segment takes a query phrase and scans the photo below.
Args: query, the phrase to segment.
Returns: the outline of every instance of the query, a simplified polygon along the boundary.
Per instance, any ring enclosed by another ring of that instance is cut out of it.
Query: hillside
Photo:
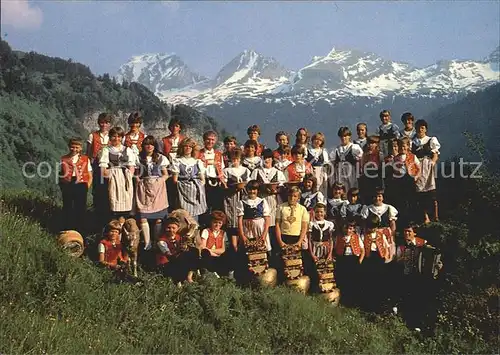
[[[13,51],[6,41],[0,41],[0,66],[2,70],[0,76],[0,148],[2,152],[0,159],[0,187],[5,188],[19,188],[28,187],[55,193],[57,189],[54,167],[59,158],[67,149],[66,143],[68,138],[74,136],[86,138],[89,131],[96,128],[97,114],[106,111],[115,115],[115,124],[119,124],[126,128],[126,119],[132,110],[139,110],[143,113],[145,131],[158,137],[168,134],[168,122],[173,114],[187,125],[187,132],[197,138],[207,129],[219,130],[215,120],[185,105],[171,106],[159,100],[154,94],[141,84],[124,82],[119,84],[107,74],[97,77],[84,65],[67,60],[45,56],[34,52],[26,53]],[[42,175],[48,178],[24,178],[22,168],[27,161],[36,164],[44,162],[38,174],[34,174],[33,164],[25,169],[28,175]]]
[[[429,124],[429,131],[430,135],[436,135],[442,144],[441,154],[446,157],[450,158],[455,157],[462,157],[466,160],[475,159],[479,158],[478,154],[473,154],[470,148],[470,143],[465,135],[467,132],[472,140],[477,140],[484,150],[482,153],[484,159],[490,162],[490,168],[500,169],[500,84],[497,84],[475,93],[471,93],[464,98],[452,104],[447,105],[434,111],[425,117]]]

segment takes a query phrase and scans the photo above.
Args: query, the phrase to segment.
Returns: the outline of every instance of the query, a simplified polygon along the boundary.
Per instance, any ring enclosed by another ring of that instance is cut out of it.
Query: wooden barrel
[[[70,255],[75,257],[79,257],[83,254],[84,250],[84,243],[83,238],[80,233],[74,230],[61,231],[58,237],[58,245]]]

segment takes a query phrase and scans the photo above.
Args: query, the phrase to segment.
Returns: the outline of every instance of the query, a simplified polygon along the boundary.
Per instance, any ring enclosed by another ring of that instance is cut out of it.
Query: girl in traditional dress
[[[365,123],[359,123],[356,125],[357,137],[357,138],[353,140],[353,143],[358,144],[363,150],[367,143],[367,124]]]
[[[436,164],[439,158],[439,150],[441,146],[436,137],[431,137],[427,135],[428,125],[426,121],[421,119],[416,121],[415,128],[417,133],[412,143],[412,153],[415,154],[421,163],[421,173],[416,182],[418,200],[419,212],[423,214],[424,219],[424,223],[429,223],[430,219],[429,214],[433,215],[433,220],[438,221],[438,204],[436,192],[436,183],[435,179],[436,169]]]
[[[348,203],[341,204],[340,214],[342,218],[344,225],[348,221],[355,221],[357,226],[356,232],[361,236],[362,236],[363,223],[362,212],[365,205],[359,202],[359,197],[360,189],[356,188],[351,188],[347,193],[347,199]]]
[[[406,112],[401,116],[401,120],[404,126],[403,130],[401,130],[400,135],[400,137],[405,137],[409,138],[411,144],[411,140],[413,140],[416,134],[416,131],[414,125],[415,118],[414,117],[411,112]]]
[[[382,166],[383,156],[379,149],[379,136],[369,136],[365,146],[363,155],[361,159],[361,175],[358,180],[361,193],[362,201],[365,203],[370,203],[374,192],[377,187],[383,186],[382,173]]]
[[[314,214],[314,209],[317,203],[326,204],[325,198],[322,192],[318,190],[318,187],[316,177],[312,174],[306,174],[302,182],[301,189],[302,193],[301,194],[300,204],[302,204],[311,214],[312,218]]]
[[[307,153],[308,155],[307,146],[310,138],[310,134],[306,128],[299,128],[296,133],[296,138],[294,147],[303,148],[304,152],[304,159],[307,159]]]
[[[327,150],[324,148],[325,142],[325,136],[322,132],[318,132],[312,136],[311,142],[311,146],[308,150],[308,152],[306,160],[312,165],[313,169],[313,175],[315,176],[317,183],[317,188],[322,194],[326,196],[328,187],[328,179],[327,175],[328,173],[327,169],[329,166],[329,159]]]
[[[262,154],[263,166],[260,167],[252,172],[251,179],[258,181],[261,186],[259,193],[259,197],[265,199],[270,208],[270,214],[269,233],[273,251],[275,248],[275,224],[276,209],[279,203],[278,198],[278,191],[286,181],[286,179],[282,171],[273,166],[273,152],[269,149],[265,149]]]
[[[358,187],[357,172],[358,162],[362,159],[363,152],[360,146],[351,142],[351,130],[347,127],[340,127],[338,134],[341,144],[337,146],[333,153],[332,161],[334,165],[334,170],[330,184],[333,185],[333,183],[338,182],[345,186],[347,190],[353,187]]]
[[[172,171],[173,175],[173,181],[177,188],[181,208],[185,210],[196,220],[198,220],[198,216],[203,214],[207,210],[207,206],[205,194],[205,180],[204,165],[202,161],[194,157],[194,149],[196,142],[190,138],[185,138],[179,145],[177,156],[173,163]]]
[[[109,133],[110,145],[103,147],[101,156],[99,160],[99,165],[102,176],[108,179],[108,193],[111,213],[116,217],[121,216],[130,216],[132,212],[133,196],[133,188],[132,177],[135,171],[136,157],[131,148],[124,146],[121,142],[124,135],[124,130],[120,127],[113,127]]]
[[[233,136],[226,136],[223,141],[225,150],[224,149],[223,156],[224,166],[229,168],[230,164],[230,154],[232,150],[236,147],[237,147],[237,139]]]
[[[259,145],[258,141],[252,140],[247,140],[244,145],[244,158],[241,164],[252,172],[252,171],[261,166],[262,161],[261,160],[260,153],[258,156],[257,152]]]
[[[139,156],[140,169],[137,178],[136,199],[137,213],[137,217],[140,221],[140,225],[144,238],[144,250],[149,250],[151,246],[150,229],[148,220],[155,220],[155,225],[153,233],[153,239],[157,239],[160,236],[162,227],[161,225],[162,221],[168,214],[168,205],[167,190],[165,182],[168,177],[167,167],[170,165],[169,160],[163,155],[159,153],[157,142],[153,136],[148,136],[142,141],[141,148],[141,152]]]
[[[389,150],[388,149],[388,144],[389,140],[394,139],[399,139],[400,137],[399,127],[391,121],[391,114],[389,110],[382,110],[379,115],[381,122],[381,124],[378,129],[378,134],[380,138],[380,149],[384,156],[388,155]]]
[[[338,182],[333,185],[332,190],[332,198],[327,199],[327,212],[328,220],[332,221],[335,225],[338,230],[342,230],[341,229],[344,224],[341,212],[346,204],[350,203],[346,200],[345,191],[345,186]]]
[[[310,174],[313,172],[311,164],[305,160],[306,153],[306,149],[302,147],[298,146],[294,146],[291,151],[293,163],[288,166],[285,171],[285,176],[288,182],[301,182],[306,174]]]
[[[399,153],[398,148],[398,139],[390,139],[388,143],[388,152],[389,154],[384,157],[384,182],[383,186],[385,189],[385,200],[393,204],[397,198],[397,193],[395,179],[396,181],[394,163],[395,165],[395,159]],[[382,185],[378,186],[382,188]]]
[[[281,131],[276,134],[275,139],[278,144],[278,148],[273,151],[274,162],[274,166],[281,171],[285,170],[287,166],[291,164],[293,160],[291,155],[289,143],[289,138],[287,132]]]
[[[241,165],[242,152],[240,148],[236,147],[230,152],[230,159],[231,165],[223,170],[223,184],[226,188],[224,200],[224,210],[227,216],[227,233],[231,240],[233,247],[237,249],[238,224],[237,215],[237,207],[239,202],[244,194],[244,186],[250,179],[251,173],[247,168]]]

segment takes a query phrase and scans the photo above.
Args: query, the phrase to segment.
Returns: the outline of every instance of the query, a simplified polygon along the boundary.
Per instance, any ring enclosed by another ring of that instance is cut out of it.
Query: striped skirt
[[[133,196],[132,174],[130,172],[127,168],[116,167],[110,169],[108,189],[110,206],[111,212],[127,212],[132,210]]]
[[[178,192],[179,197],[180,207],[188,212],[192,216],[198,216],[206,212],[207,208],[205,188],[199,179],[194,179],[192,180],[178,180],[177,186]]]

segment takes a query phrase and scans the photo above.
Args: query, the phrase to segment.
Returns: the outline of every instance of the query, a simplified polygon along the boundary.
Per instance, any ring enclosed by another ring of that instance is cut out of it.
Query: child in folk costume
[[[132,149],[137,157],[142,148],[142,142],[145,138],[145,134],[140,130],[143,120],[142,115],[138,112],[132,112],[128,118],[128,123],[130,130],[125,135],[122,144]]]
[[[105,229],[105,238],[102,239],[98,245],[98,260],[101,265],[113,270],[117,270],[123,267],[120,262],[126,262],[128,258],[120,241],[120,237],[122,226],[118,220],[111,220],[107,225]]]
[[[142,142],[139,157],[139,175],[137,176],[136,199],[137,214],[144,239],[144,250],[148,250],[152,247],[150,228],[148,220],[155,220],[155,225],[153,233],[153,239],[158,238],[162,231],[162,222],[168,213],[168,207],[167,190],[165,182],[168,177],[167,167],[170,165],[169,160],[159,152],[157,142],[153,136],[147,136]]]
[[[83,141],[77,138],[73,138],[68,141],[69,153],[61,157],[61,171],[59,177],[59,185],[61,189],[63,202],[63,219],[64,223],[63,230],[69,230],[73,229],[81,231],[85,221],[87,197],[87,192],[92,182],[92,167],[89,157],[81,154],[83,147]]]
[[[338,134],[341,143],[334,151],[331,160],[334,165],[334,170],[330,181],[330,185],[336,182],[343,184],[347,190],[353,187],[358,187],[357,172],[358,162],[362,159],[363,151],[360,146],[351,142],[351,130],[347,127],[340,127]]]
[[[229,168],[231,161],[230,155],[232,150],[236,147],[237,147],[237,141],[235,137],[233,136],[226,136],[223,141],[225,150],[224,149],[223,156],[224,166]]]
[[[204,164],[205,169],[206,191],[207,200],[210,202],[210,206],[209,210],[221,210],[223,207],[222,199],[223,200],[221,185],[223,174],[223,170],[225,166],[222,152],[214,148],[217,142],[218,137],[216,131],[208,131],[203,134],[204,147],[200,150],[200,154],[199,158]]]
[[[325,220],[326,214],[326,205],[322,203],[317,203],[314,208],[314,218],[310,220],[307,238],[309,240],[308,247],[313,263],[316,265],[318,261],[323,260],[332,261],[333,257],[335,225],[332,222]],[[312,280],[315,280],[314,284],[318,283],[317,276],[311,271]]]
[[[257,144],[255,154],[256,156],[260,156],[265,147],[264,145],[258,142],[258,138],[260,137],[261,131],[260,127],[257,125],[251,125],[253,126],[249,126],[247,130],[248,140],[257,142]],[[244,147],[241,148],[244,149]]]
[[[177,155],[173,162],[172,172],[173,176],[173,182],[177,187],[178,196],[180,207],[188,212],[193,218],[197,220],[199,216],[206,212],[207,206],[205,191],[205,169],[202,161],[194,157],[195,154],[194,149],[196,142],[190,138],[185,138],[179,145]]]
[[[398,142],[398,150],[399,154],[394,158],[393,167],[393,174],[394,178],[392,182],[395,191],[394,198],[395,196],[394,203],[400,211],[400,215],[404,218],[404,222],[409,222],[414,214],[413,210],[416,203],[416,180],[420,173],[420,162],[416,156],[410,151],[410,139],[407,137],[402,137]]]
[[[384,203],[384,188],[378,188],[375,193],[373,197],[373,203],[362,210],[362,216],[365,220],[369,220],[375,216],[379,218],[380,222],[378,228],[386,228],[390,229],[390,237],[388,237],[388,241],[391,247],[389,256],[391,261],[395,253],[395,242],[392,236],[394,236],[396,231],[396,222],[398,214],[397,210],[394,206]]]
[[[377,187],[383,186],[382,173],[382,167],[383,157],[379,149],[379,136],[369,136],[364,151],[361,161],[361,175],[358,180],[363,202],[369,203]]]
[[[427,135],[428,125],[425,120],[417,120],[415,124],[416,135],[412,142],[412,153],[416,155],[421,164],[421,172],[416,182],[416,188],[418,200],[418,207],[424,218],[424,223],[430,222],[429,214],[432,215],[434,220],[438,222],[438,203],[436,193],[436,183],[435,179],[436,169],[436,164],[439,158],[439,150],[441,146],[436,137],[431,137]]]
[[[199,251],[195,248],[188,249],[184,246],[182,236],[178,233],[180,224],[179,220],[169,217],[164,222],[164,233],[158,239],[156,253],[156,263],[158,270],[164,275],[172,278],[176,282],[181,282],[185,280],[190,283],[193,282],[193,271],[198,268]]]
[[[408,112],[406,112],[401,116],[401,120],[404,126],[403,128],[400,132],[400,136],[401,138],[405,137],[409,138],[410,142],[410,144],[416,134],[416,129],[415,131],[414,123],[415,119],[412,113]]]
[[[244,157],[241,163],[244,167],[248,168],[251,172],[257,168],[261,166],[262,162],[260,154],[256,154],[260,143],[254,140],[247,140],[244,145]]]
[[[210,226],[201,232],[199,243],[200,255],[200,268],[216,273],[216,275],[226,275],[229,273],[231,266],[229,260],[229,253],[226,252],[226,247],[228,240],[226,233],[222,228],[226,222],[226,215],[221,211],[213,211],[211,214]]]
[[[342,228],[343,220],[341,212],[344,208],[344,205],[347,205],[349,203],[345,197],[345,188],[343,184],[336,182],[332,187],[333,192],[332,193],[332,198],[327,199],[327,212],[328,220],[333,221],[338,229]]]
[[[308,150],[307,150],[310,137],[310,135],[307,129],[305,128],[299,128],[296,133],[296,138],[295,142],[294,147],[303,148],[304,150],[304,159],[307,159]]]
[[[265,149],[262,154],[263,166],[260,167],[252,172],[251,179],[258,181],[261,186],[259,197],[264,198],[269,206],[270,212],[269,234],[271,242],[272,250],[276,250],[275,229],[276,210],[279,203],[278,198],[279,188],[281,188],[286,181],[286,179],[282,171],[278,170],[273,164],[273,152],[269,149]]]
[[[286,245],[291,245],[302,246],[308,230],[310,218],[309,213],[306,208],[299,203],[301,191],[297,186],[293,186],[288,189],[288,201],[278,206],[276,214],[276,238],[279,246],[282,248]]]
[[[107,195],[107,179],[104,179],[101,174],[101,170],[99,167],[99,158],[102,148],[103,147],[109,144],[109,131],[110,129],[112,116],[107,113],[101,113],[98,117],[99,130],[91,132],[87,140],[87,155],[91,161],[93,175],[92,184],[92,188],[93,204],[97,219],[104,224],[103,218],[107,215],[109,208],[109,201]]]
[[[336,236],[334,249],[335,249],[336,264],[335,275],[337,285],[341,291],[343,296],[341,301],[346,305],[356,304],[359,297],[358,293],[361,287],[360,270],[360,265],[363,261],[364,257],[364,248],[362,239],[356,232],[356,224],[353,220],[343,226],[341,232]]]
[[[390,276],[387,263],[391,261],[391,246],[388,240],[392,240],[392,236],[389,229],[378,229],[380,221],[379,217],[375,215],[371,215],[366,222],[366,228],[364,234],[364,245],[365,257],[363,265],[364,282],[365,290],[364,294],[369,295],[364,301],[366,307],[373,311],[381,310],[380,308],[389,295],[387,289],[389,285],[388,280]]]
[[[327,169],[329,165],[329,159],[327,150],[324,148],[325,142],[325,137],[323,133],[319,132],[312,136],[311,142],[311,146],[308,150],[308,152],[306,160],[311,164],[313,169],[313,173],[317,181],[318,189],[323,195],[327,195],[328,184]]]
[[[278,144],[278,148],[273,151],[273,154],[275,167],[281,171],[284,171],[288,165],[290,165],[293,161],[291,154],[291,150],[289,144],[289,138],[287,132],[281,131],[276,134],[275,139]]]
[[[384,156],[387,156],[389,151],[388,148],[388,141],[391,139],[399,139],[400,137],[399,127],[395,124],[391,122],[391,113],[387,110],[382,110],[379,115],[382,124],[378,128],[378,134],[380,138],[380,149]]]
[[[121,127],[113,127],[109,133],[110,145],[103,147],[101,156],[99,160],[99,165],[102,176],[108,179],[108,188],[110,207],[111,213],[116,216],[128,216],[132,214],[133,194],[133,186],[132,177],[135,171],[135,166],[137,159],[131,148],[124,146],[121,142],[125,133]]]
[[[182,129],[182,125],[180,120],[176,118],[172,118],[169,122],[168,129],[170,130],[170,134],[167,136],[162,138],[161,143],[159,148],[161,153],[168,158],[171,164],[170,164],[168,169],[170,176],[167,180],[167,189],[170,193],[169,192],[168,197],[169,207],[170,211],[177,209],[179,206],[178,194],[173,192],[177,191],[176,190],[176,186],[173,182],[173,175],[171,170],[173,166],[172,162],[176,157],[179,145],[186,137],[181,133]]]
[[[398,140],[396,139],[390,139],[388,142],[388,155],[384,157],[384,182],[383,186],[385,187],[385,200],[391,202],[389,203],[393,203],[398,199],[397,192],[397,182],[394,181],[398,179],[395,175],[395,160],[399,153]]]
[[[231,159],[231,165],[223,170],[223,184],[226,188],[224,200],[224,210],[227,216],[228,222],[227,234],[231,239],[232,245],[237,249],[238,224],[237,207],[244,193],[244,185],[250,180],[251,172],[245,167],[241,165],[242,152],[240,148],[238,146],[232,150],[230,155]]]
[[[301,182],[306,174],[312,174],[313,170],[311,164],[305,160],[306,153],[306,149],[302,147],[298,146],[294,146],[291,151],[293,162],[292,164],[288,165],[285,171],[285,176],[288,182]]]
[[[357,144],[364,150],[365,147],[367,143],[367,124],[365,123],[358,123],[356,127],[357,134],[357,138],[353,140],[353,143]]]
[[[316,177],[312,174],[306,174],[302,182],[301,189],[302,193],[301,194],[300,204],[304,206],[310,212],[312,218],[314,215],[314,210],[317,203],[320,203],[326,205],[326,201],[324,196],[322,192],[318,190],[317,182]]]
[[[359,195],[360,189],[356,188],[351,188],[347,193],[347,199],[348,203],[342,203],[340,210],[340,214],[345,225],[346,221],[355,221],[357,225],[357,230],[356,230],[359,235],[362,235],[362,231],[364,224],[361,212],[362,212],[365,205],[359,202]]]

